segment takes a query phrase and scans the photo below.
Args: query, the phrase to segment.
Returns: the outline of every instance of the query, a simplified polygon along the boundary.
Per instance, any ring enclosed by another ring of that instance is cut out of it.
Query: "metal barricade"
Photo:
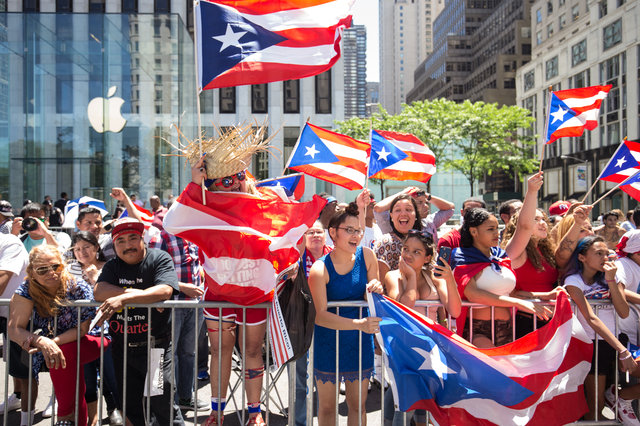
[[[295,365],[289,369],[289,379],[283,384],[288,390],[288,409],[284,408],[278,387],[283,370],[275,371],[270,364],[270,343],[268,337],[264,343],[267,355],[265,361],[265,376],[260,400],[265,408],[264,415],[266,423],[270,424],[271,401],[274,401],[277,408],[288,416],[287,425],[295,425]],[[149,319],[152,309],[171,309],[173,318],[176,309],[194,309],[213,308],[218,310],[218,317],[222,317],[222,308],[239,307],[230,303],[171,300],[159,303],[130,305],[124,309],[137,308],[146,308]],[[231,381],[227,400],[234,401],[235,411],[241,424],[246,423],[245,377],[246,367],[243,356],[237,354],[234,363],[239,368],[238,377]],[[306,380],[307,389],[312,390],[306,392],[306,416],[308,425],[313,424],[314,402],[314,348],[313,341],[308,353],[307,375]],[[199,412],[196,401],[199,393],[204,393],[198,390],[197,363],[195,361],[193,374],[194,402],[193,424],[200,424],[204,418],[198,418]],[[367,303],[362,302],[328,302],[328,308],[336,308],[338,316],[341,308],[358,308],[362,318]],[[382,385],[380,389],[380,411],[379,424],[385,424],[384,387],[386,376],[383,356],[382,375]],[[9,394],[9,378],[7,365],[5,362],[0,368],[4,368],[3,375],[4,383],[0,400],[6,407]],[[98,392],[98,411],[99,419],[104,419],[103,394],[103,382],[101,379]],[[441,303],[425,301],[416,301],[416,308],[427,308],[427,314],[433,309],[441,308]],[[174,401],[174,388],[176,381],[176,372],[173,364],[175,357],[175,349],[171,355],[171,401]],[[198,315],[194,315],[194,351],[196,360],[198,352],[197,335],[201,326]],[[100,306],[99,302],[77,301],[72,303],[79,317],[81,308],[88,306]],[[335,406],[335,422],[339,424],[338,406],[341,402],[338,381],[336,379]],[[614,416],[614,420],[595,421],[580,421],[579,424],[595,424],[599,425],[618,424]],[[590,301],[596,314],[605,305],[609,305],[610,301]],[[359,378],[362,381],[362,344],[360,341],[358,350]],[[152,340],[150,326],[147,335],[147,371],[149,371],[149,350]],[[79,399],[79,383],[75,385],[75,412],[77,418]],[[336,353],[326,356],[335,356],[337,365],[340,356],[339,349],[339,331],[336,335]],[[150,416],[151,398],[144,398],[145,415]],[[455,321],[448,315],[445,326],[455,331]],[[242,333],[240,354],[246,351],[246,333]],[[360,385],[358,393],[358,406],[361,406],[365,396]],[[102,374],[104,359],[104,345],[100,350],[100,374]],[[5,337],[3,342],[6,355],[10,357],[9,340]],[[123,404],[123,416],[127,416],[126,393],[121,396]],[[75,366],[77,377],[80,367],[80,346],[77,345],[78,362]],[[171,340],[175,341],[175,324],[172,320],[170,329]],[[262,304],[251,307],[266,309],[268,319],[270,304]],[[122,369],[125,373],[122,378],[124,392],[126,392],[127,384],[126,369]],[[5,413],[0,413],[3,419],[2,424],[7,426],[9,416]],[[218,354],[222,345],[222,333],[218,333]],[[0,299],[0,306],[9,306],[9,299]],[[363,413],[358,411],[358,424],[363,424]],[[620,379],[617,368],[615,378],[616,390]],[[484,307],[483,305],[463,303],[466,307]],[[515,339],[515,310],[512,310],[512,317]],[[124,334],[124,346],[127,347],[128,332]],[[634,305],[629,306],[640,315],[640,309]],[[404,415],[404,424],[410,424],[410,418]],[[126,366],[128,353],[121,354]],[[220,356],[217,361],[219,372],[222,367]],[[368,419],[376,424],[377,414]],[[127,320],[129,315],[125,315],[125,331],[128,327]],[[537,321],[534,316],[532,320],[535,329],[537,327]],[[218,395],[223,393],[218,380]],[[267,320],[266,331],[267,337],[269,332],[269,323]],[[595,345],[596,362],[598,358],[597,344]],[[618,323],[616,314],[616,337],[618,333]],[[29,368],[29,384],[31,384],[31,368]],[[31,404],[31,388],[27,396]],[[474,321],[472,312],[469,316],[469,321]],[[49,421],[43,420],[37,424],[47,424]],[[495,329],[492,328],[492,337],[495,338]],[[167,407],[171,412],[171,419],[173,415],[171,407]],[[151,385],[147,381],[147,391]],[[53,426],[55,416],[50,421]],[[245,322],[239,326],[245,328]],[[78,329],[77,341],[80,338]],[[29,356],[29,367],[32,361]],[[203,414],[208,415],[209,409]],[[241,396],[236,395],[239,390]],[[240,399],[239,405],[236,398]],[[362,335],[361,330],[358,335]]]

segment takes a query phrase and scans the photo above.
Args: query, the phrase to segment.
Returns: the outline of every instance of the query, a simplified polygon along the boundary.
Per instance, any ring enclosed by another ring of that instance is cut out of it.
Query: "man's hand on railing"
[[[201,288],[193,284],[185,283],[181,282],[179,283],[180,291],[183,293],[188,297],[192,299],[196,299],[200,297],[204,294],[204,290]]]
[[[97,322],[99,324],[107,320],[115,313],[122,310],[125,305],[124,301],[127,293],[123,293],[123,294],[106,299],[98,309],[98,313],[100,316]]]

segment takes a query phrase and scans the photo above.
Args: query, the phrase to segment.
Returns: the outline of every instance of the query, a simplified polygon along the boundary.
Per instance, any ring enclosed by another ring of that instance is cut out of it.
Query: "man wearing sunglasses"
[[[150,368],[162,369],[164,380],[161,388],[155,389],[150,399],[151,412],[148,419],[163,425],[184,425],[180,410],[171,400],[171,370],[172,346],[170,338],[170,326],[171,310],[163,310],[151,309],[150,319],[147,308],[134,308],[124,309],[126,305],[138,303],[154,303],[169,299],[173,295],[178,295],[178,280],[171,256],[164,251],[146,248],[143,238],[144,227],[143,223],[133,218],[125,218],[117,221],[112,231],[112,235],[116,256],[104,265],[94,291],[95,300],[103,302],[99,309],[102,317],[99,321],[109,319],[109,331],[113,339],[113,357],[120,394],[126,398],[126,417],[134,425],[144,425],[146,421],[143,408],[146,404],[146,398],[141,397],[145,392],[145,378],[147,374],[147,355],[156,349],[162,352],[159,363]],[[127,354],[127,365],[123,365],[125,350]],[[149,332],[152,348],[147,347]],[[173,423],[169,420],[173,406]],[[122,376],[127,377],[125,390]],[[125,331],[125,311],[127,315]]]

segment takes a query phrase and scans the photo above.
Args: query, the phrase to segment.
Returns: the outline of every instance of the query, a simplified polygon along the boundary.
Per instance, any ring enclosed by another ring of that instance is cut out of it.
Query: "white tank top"
[[[509,295],[514,290],[516,283],[516,278],[513,272],[509,268],[501,267],[501,272],[497,272],[490,266],[488,266],[475,276],[477,288],[499,296]]]

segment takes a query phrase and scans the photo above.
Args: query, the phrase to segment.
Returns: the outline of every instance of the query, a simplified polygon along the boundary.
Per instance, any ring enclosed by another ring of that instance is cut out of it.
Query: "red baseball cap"
[[[116,240],[119,236],[130,233],[134,233],[142,235],[144,228],[144,224],[134,218],[126,217],[117,221],[112,231],[112,240]]]
[[[560,216],[564,216],[568,211],[571,205],[572,204],[566,201],[555,201],[549,208],[549,214],[552,216],[556,215]]]

